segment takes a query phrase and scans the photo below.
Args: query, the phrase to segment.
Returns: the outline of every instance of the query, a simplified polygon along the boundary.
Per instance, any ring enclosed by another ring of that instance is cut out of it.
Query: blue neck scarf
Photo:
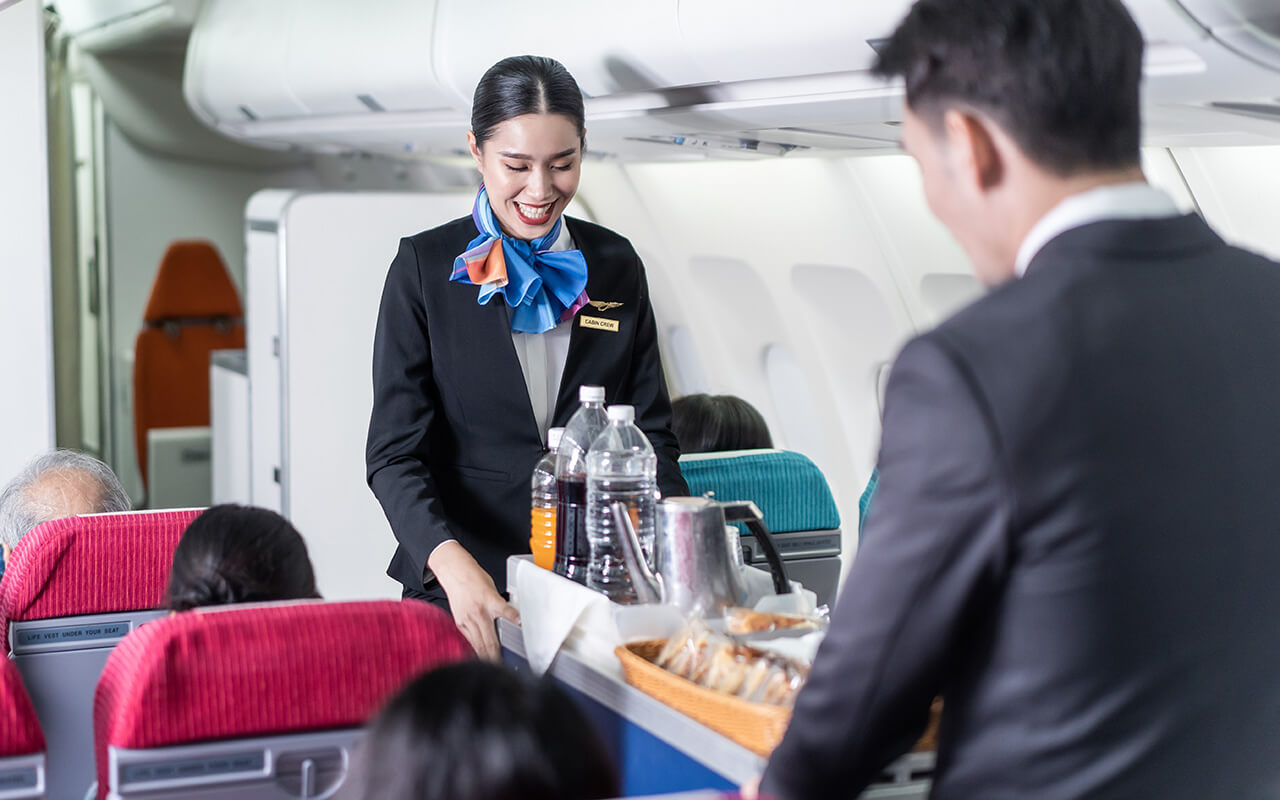
[[[478,304],[485,305],[496,295],[501,295],[511,310],[511,331],[525,333],[543,333],[572,318],[588,301],[585,289],[587,281],[587,264],[580,249],[554,252],[549,249],[559,237],[564,221],[562,216],[547,235],[528,243],[503,234],[491,207],[486,189],[482,186],[474,204],[472,216],[479,234],[455,260],[451,281],[479,286]]]

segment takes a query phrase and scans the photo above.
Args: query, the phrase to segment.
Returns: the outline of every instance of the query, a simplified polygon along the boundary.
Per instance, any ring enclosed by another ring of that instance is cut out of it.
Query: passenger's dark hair
[[[1007,132],[1026,155],[1044,169],[1063,177],[1095,170],[1131,167],[1140,163],[1141,118],[1139,85],[1141,80],[1144,42],[1139,28],[1120,0],[918,0],[891,38],[880,49],[874,72],[883,77],[904,77],[908,107],[936,127],[946,109],[967,107],[989,116]]]
[[[672,402],[672,429],[678,441],[682,453],[714,452],[768,448],[773,446],[767,423],[755,407],[741,398],[730,395],[693,394],[682,397]]]
[[[372,722],[353,767],[350,800],[591,800],[621,795],[616,774],[604,746],[586,716],[548,679],[536,680],[503,667],[477,660],[440,667],[423,675],[400,692]]]
[[[234,603],[317,598],[314,572],[302,537],[287,519],[268,509],[227,504],[210,507],[194,519],[184,532],[175,551],[167,593],[166,608],[175,611]]]
[[[585,153],[585,114],[582,93],[575,79],[561,63],[548,57],[523,55],[503,59],[488,69],[476,87],[473,100],[471,126],[478,146],[482,146],[492,135],[498,125],[517,116],[538,113],[562,114],[576,125],[580,140],[580,147]]]

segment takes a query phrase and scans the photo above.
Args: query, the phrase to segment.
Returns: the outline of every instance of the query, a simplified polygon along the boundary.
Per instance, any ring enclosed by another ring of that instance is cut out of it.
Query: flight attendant
[[[643,265],[629,242],[609,229],[563,215],[578,187],[585,143],[584,104],[577,82],[559,62],[545,57],[521,56],[502,60],[487,71],[476,88],[468,143],[483,181],[471,215],[403,239],[387,275],[376,332],[373,359],[374,402],[367,446],[367,478],[399,542],[387,573],[404,585],[404,596],[428,600],[450,609],[462,632],[481,656],[498,657],[495,618],[519,619],[504,597],[506,557],[529,551],[529,481],[549,428],[564,425],[577,407],[580,385],[603,385],[609,402],[635,405],[637,424],[651,440],[658,458],[658,484],[664,496],[688,493],[677,464],[678,446],[670,428],[670,407]]]

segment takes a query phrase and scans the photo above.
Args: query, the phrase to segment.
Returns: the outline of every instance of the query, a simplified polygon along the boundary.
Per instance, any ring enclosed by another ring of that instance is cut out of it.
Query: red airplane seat
[[[426,669],[472,657],[471,649],[448,615],[432,605],[412,600],[327,603],[306,601],[197,609],[158,620],[129,635],[112,653],[98,685],[93,711],[99,798],[180,798],[199,787],[206,800],[328,796],[345,779],[349,755],[367,720],[398,690]]]
[[[241,349],[246,345],[242,306],[236,289],[219,254],[210,242],[199,240],[173,241],[162,258],[144,314],[144,328],[139,334],[135,346],[134,389],[135,444],[142,480],[147,483],[147,432],[153,428],[208,426],[210,418],[209,397],[210,351],[222,349]]]
[[[184,530],[201,510],[184,510],[90,515],[48,521],[23,536],[9,558],[0,591],[0,653],[10,653],[21,674],[49,743],[49,792],[52,797],[82,797],[93,780],[92,708],[95,685],[111,650],[131,630],[160,615],[175,548]]]
[[[7,658],[0,659],[0,701],[0,790],[5,798],[40,798],[45,796],[45,768],[44,755],[46,744],[36,714],[17,669]]]

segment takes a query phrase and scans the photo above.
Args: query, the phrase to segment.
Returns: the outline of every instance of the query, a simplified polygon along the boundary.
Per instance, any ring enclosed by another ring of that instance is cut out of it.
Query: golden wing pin
[[[620,302],[604,301],[589,301],[589,305],[602,312],[606,312],[620,307],[624,304]]]

